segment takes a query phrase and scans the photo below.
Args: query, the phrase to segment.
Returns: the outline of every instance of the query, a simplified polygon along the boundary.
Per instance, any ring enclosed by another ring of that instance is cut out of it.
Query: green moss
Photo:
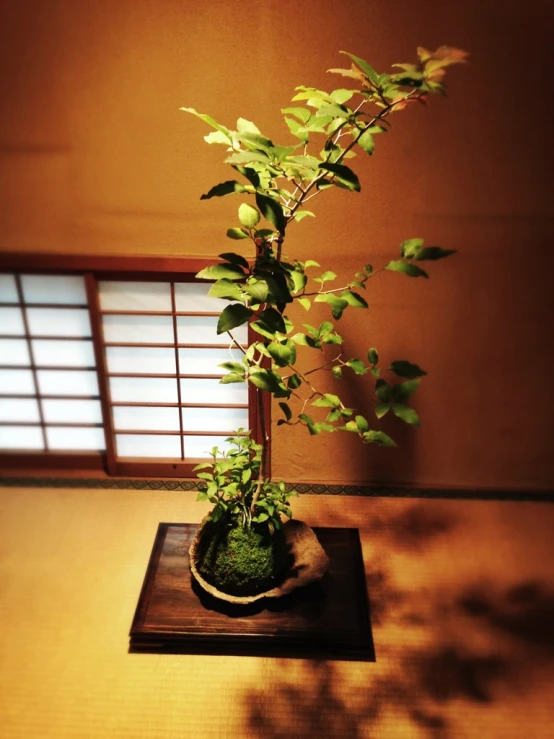
[[[279,532],[272,535],[267,529],[244,528],[206,522],[203,528],[198,569],[204,578],[223,592],[234,595],[252,595],[269,589],[273,586],[285,563],[285,546],[283,534]]]

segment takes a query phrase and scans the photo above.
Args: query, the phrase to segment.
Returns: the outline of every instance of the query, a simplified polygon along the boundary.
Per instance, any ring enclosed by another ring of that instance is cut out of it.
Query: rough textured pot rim
[[[236,596],[221,591],[205,580],[199,572],[196,565],[197,559],[196,555],[203,527],[199,528],[189,550],[190,567],[192,574],[202,588],[211,595],[226,602],[245,605],[253,603],[264,598],[277,598],[288,594],[294,590],[321,579],[328,568],[329,560],[312,529],[302,521],[292,520],[285,523],[283,529],[286,543],[290,548],[290,553],[293,558],[292,564],[285,573],[284,579],[280,584],[272,589],[248,596]]]

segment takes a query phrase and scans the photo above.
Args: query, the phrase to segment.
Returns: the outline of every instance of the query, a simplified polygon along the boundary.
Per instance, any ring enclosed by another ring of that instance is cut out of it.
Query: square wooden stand
[[[130,633],[130,651],[170,652],[323,658],[374,661],[375,656],[370,624],[364,567],[358,528],[313,528],[330,559],[330,568],[322,580],[278,599],[264,599],[247,606],[227,604],[205,593],[191,576],[188,551],[198,528],[197,524],[160,523],[158,529]]]

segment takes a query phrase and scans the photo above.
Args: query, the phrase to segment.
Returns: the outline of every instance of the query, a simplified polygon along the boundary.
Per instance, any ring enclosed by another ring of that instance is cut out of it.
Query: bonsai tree
[[[288,230],[313,215],[312,206],[336,187],[357,193],[361,188],[358,177],[348,164],[359,151],[372,157],[379,136],[391,130],[391,116],[426,101],[430,94],[445,94],[444,77],[448,66],[465,61],[467,53],[444,45],[433,52],[418,47],[416,63],[394,65],[394,72],[381,74],[361,58],[345,52],[351,66],[328,71],[346,78],[348,85],[328,92],[311,87],[297,86],[292,106],[281,110],[292,141],[285,145],[276,144],[252,122],[239,117],[235,131],[192,108],[182,108],[214,129],[204,137],[207,143],[224,146],[226,163],[235,171],[235,177],[212,187],[201,199],[209,200],[230,195],[239,195],[238,222],[227,230],[227,238],[249,248],[219,254],[221,262],[202,270],[196,277],[213,281],[209,294],[227,302],[218,319],[217,334],[228,334],[231,345],[241,351],[241,360],[220,364],[227,372],[221,383],[250,383],[256,388],[261,434],[260,444],[254,441],[249,430],[239,429],[228,439],[231,451],[212,450],[213,461],[196,466],[202,485],[198,498],[214,504],[207,525],[222,530],[240,540],[246,552],[267,545],[269,535],[281,529],[281,515],[291,516],[289,499],[292,494],[282,482],[273,482],[268,472],[269,432],[262,394],[276,398],[282,415],[277,425],[303,425],[311,435],[341,431],[357,435],[364,443],[393,446],[395,441],[378,427],[378,421],[389,412],[407,424],[419,425],[419,416],[409,403],[426,371],[402,357],[381,368],[377,348],[369,347],[364,357],[347,356],[337,325],[345,310],[368,308],[364,294],[377,272],[397,272],[409,278],[428,278],[422,263],[447,258],[454,250],[425,245],[421,237],[402,241],[399,255],[376,269],[367,263],[355,274],[342,279],[312,259],[285,253]],[[366,375],[375,398],[372,419],[342,401],[339,387],[348,374]],[[319,303],[329,311],[328,318],[294,325],[288,311],[295,302],[309,315]],[[215,552],[211,546],[206,574],[227,588],[242,592],[245,579],[213,575]],[[248,346],[241,346],[232,331],[247,322],[258,338]],[[264,584],[271,581],[275,567],[270,547],[265,570],[257,557],[252,570],[263,573]],[[317,380],[324,372],[336,379],[337,393],[324,392]],[[297,361],[302,351],[314,357],[312,367],[301,371]]]

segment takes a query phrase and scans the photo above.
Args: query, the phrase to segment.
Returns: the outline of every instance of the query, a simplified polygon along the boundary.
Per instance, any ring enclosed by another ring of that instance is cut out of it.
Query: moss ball
[[[198,568],[203,577],[221,591],[233,595],[253,595],[272,588],[285,563],[285,546],[284,537],[281,532],[270,533],[266,528],[244,528],[240,526],[218,525],[208,521],[203,527]]]

